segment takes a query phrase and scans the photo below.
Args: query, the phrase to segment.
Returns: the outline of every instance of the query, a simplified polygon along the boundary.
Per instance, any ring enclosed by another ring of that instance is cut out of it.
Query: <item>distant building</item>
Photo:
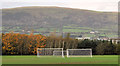
[[[89,37],[84,37],[84,39],[92,39]]]
[[[96,39],[100,40],[109,40],[109,38],[105,36],[98,36],[100,37]]]
[[[89,37],[77,37],[75,39],[81,40],[88,39],[92,39]]]
[[[120,38],[111,38],[113,44],[117,44],[120,43]]]
[[[91,34],[100,33],[97,31],[91,30],[93,31],[90,31]]]
[[[93,34],[96,32],[92,31],[89,33]]]
[[[85,39],[82,37],[77,37],[74,39],[83,40]]]

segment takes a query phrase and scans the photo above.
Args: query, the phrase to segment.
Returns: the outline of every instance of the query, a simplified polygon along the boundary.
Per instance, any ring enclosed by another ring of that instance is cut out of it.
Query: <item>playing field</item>
[[[71,57],[67,58],[67,57],[64,58],[60,57],[46,56],[42,57],[32,56],[2,56],[2,63],[5,64],[118,64],[118,56],[116,55],[96,55],[91,58],[92,57]]]

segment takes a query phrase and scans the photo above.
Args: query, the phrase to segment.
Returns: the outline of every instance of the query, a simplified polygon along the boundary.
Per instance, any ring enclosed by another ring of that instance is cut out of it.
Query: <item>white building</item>
[[[110,39],[112,40],[112,43],[117,44],[120,42],[120,39],[116,39],[118,38],[114,39]]]
[[[77,37],[75,39],[81,40],[88,39],[92,39],[89,37]]]

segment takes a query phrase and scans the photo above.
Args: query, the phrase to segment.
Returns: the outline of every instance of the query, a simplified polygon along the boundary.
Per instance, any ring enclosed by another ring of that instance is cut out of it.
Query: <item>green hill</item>
[[[52,30],[61,31],[62,29],[67,32],[67,29],[69,29],[68,32],[74,30],[76,32],[83,32],[87,30],[87,31],[96,30],[100,32],[111,33],[117,34],[117,24],[118,26],[117,19],[117,12],[102,12],[86,10],[78,9],[65,8],[57,7],[18,7],[20,8],[4,9],[2,10],[2,14],[3,20],[2,18],[3,24],[3,32],[14,31],[20,32],[22,30],[33,30],[37,32],[41,32],[46,30],[47,31],[54,31]]]

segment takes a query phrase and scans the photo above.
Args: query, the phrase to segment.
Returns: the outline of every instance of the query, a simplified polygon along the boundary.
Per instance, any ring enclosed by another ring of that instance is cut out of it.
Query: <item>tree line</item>
[[[13,33],[12,32],[10,33],[2,34],[2,54],[5,55],[27,55],[36,54],[37,48],[45,47],[46,37],[39,34],[37,35],[33,35],[32,33],[29,35],[25,34]]]
[[[54,32],[53,34],[52,34],[47,38],[47,42],[45,47],[50,48],[64,48],[64,50],[69,49],[92,49],[92,53],[95,55],[116,55],[120,54],[120,44],[116,44],[112,43],[112,40],[108,41],[109,40],[96,40],[98,39],[94,40],[91,40],[87,39],[81,40],[70,38],[70,33],[68,33],[66,37],[62,38],[62,36],[56,36]]]
[[[32,32],[30,35],[24,34],[15,33],[11,32],[12,33],[8,33],[2,34],[2,54],[5,55],[36,55],[37,48],[64,48],[64,50],[69,49],[86,49],[90,48],[92,49],[92,53],[95,55],[115,55],[120,54],[120,44],[113,44],[111,39],[111,41],[99,40],[89,40],[87,39],[83,40],[79,40],[71,38],[70,37],[70,33],[67,34],[66,37],[63,38],[62,36],[58,36],[54,33],[51,33],[50,36],[44,36],[39,34],[35,35]]]

